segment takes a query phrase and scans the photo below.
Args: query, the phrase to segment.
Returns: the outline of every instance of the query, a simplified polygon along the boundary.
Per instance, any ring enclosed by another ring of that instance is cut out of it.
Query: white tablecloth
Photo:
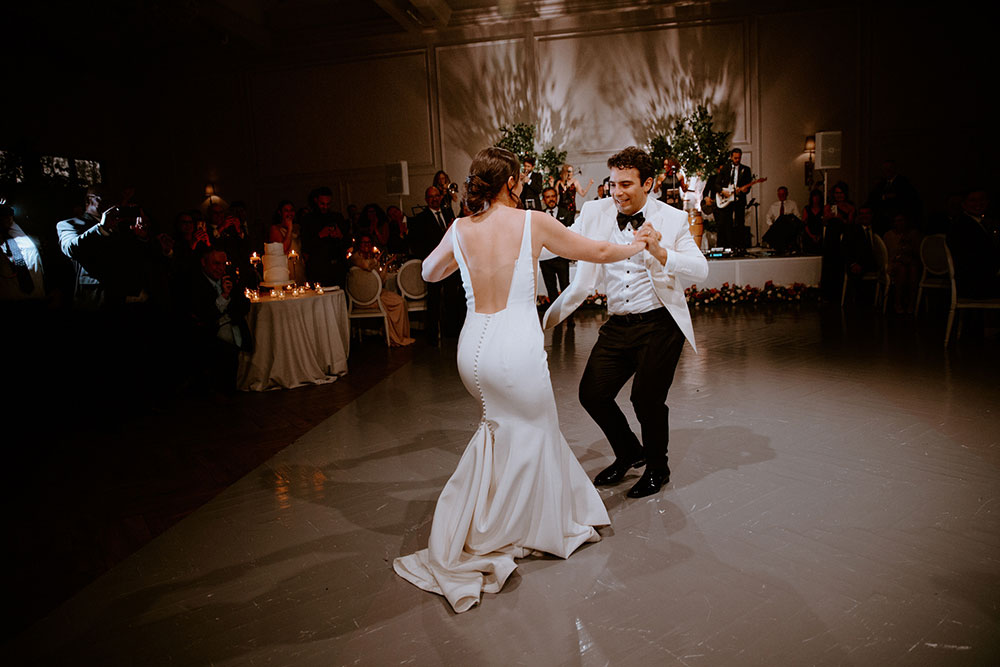
[[[238,388],[245,391],[257,391],[331,382],[347,372],[350,330],[345,292],[337,290],[320,295],[312,292],[302,296],[277,299],[268,297],[252,303],[247,322],[256,340],[253,355],[241,354],[238,376]]]

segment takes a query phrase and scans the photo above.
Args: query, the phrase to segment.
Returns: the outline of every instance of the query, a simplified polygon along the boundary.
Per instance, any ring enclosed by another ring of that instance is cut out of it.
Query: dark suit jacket
[[[572,213],[571,213],[564,207],[561,206],[556,208],[553,214],[554,217],[565,226],[569,227],[574,223],[575,219]],[[542,210],[545,211],[544,207]]]
[[[946,237],[948,247],[952,255],[955,268],[956,287],[960,295],[973,298],[986,298],[995,296],[998,282],[997,272],[1000,267],[1000,251],[991,233],[987,228],[988,220],[981,223],[963,212],[955,218],[948,230]]]
[[[425,209],[411,219],[409,223],[407,238],[409,242],[410,252],[413,256],[422,260],[428,256],[440,242],[443,237],[445,230],[441,228],[436,219],[429,208]],[[446,224],[450,224],[446,209],[442,209]]]
[[[188,292],[188,311],[193,325],[196,338],[204,342],[209,342],[215,339],[221,326],[228,321],[239,328],[242,340],[241,349],[249,352],[253,347],[253,340],[246,318],[250,310],[250,303],[244,294],[241,285],[234,285],[228,306],[221,312],[217,304],[218,294],[214,285],[202,271],[197,270],[189,277]]]
[[[738,187],[745,186],[753,180],[751,171],[749,167],[743,164],[739,165],[735,183],[733,181],[733,172],[731,163],[722,170],[719,182],[720,188],[725,187]],[[734,203],[745,203],[748,193],[745,191],[738,194]]]
[[[842,236],[842,250],[845,267],[849,268],[854,264],[859,264],[864,272],[874,271],[877,267],[874,248],[874,237],[870,243],[862,225],[856,223],[845,225]],[[874,230],[871,231],[874,236]]]
[[[541,200],[541,194],[544,188],[543,179],[542,175],[538,172],[532,171],[525,183],[521,196],[521,199],[526,209],[541,210],[543,206]]]

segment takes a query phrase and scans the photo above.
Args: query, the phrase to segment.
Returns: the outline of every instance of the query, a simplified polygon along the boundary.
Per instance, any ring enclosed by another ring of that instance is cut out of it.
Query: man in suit
[[[194,328],[192,344],[195,358],[200,360],[200,369],[215,388],[227,392],[235,391],[239,350],[252,351],[253,341],[246,317],[250,310],[249,301],[227,271],[227,255],[222,249],[208,248],[203,251],[199,262],[200,270],[190,277],[188,289],[188,313]]]
[[[746,248],[745,214],[747,199],[747,191],[737,192],[734,200],[724,207],[715,207],[715,217],[718,233],[718,246],[732,248],[736,254],[742,254]],[[741,163],[742,157],[742,149],[735,148],[731,151],[730,162],[720,173],[717,186],[725,194],[731,194],[736,188],[744,186],[750,183],[752,179],[752,174],[749,168]]]
[[[561,257],[540,261],[539,265],[547,293],[551,301],[555,300],[561,291],[565,290],[569,283],[569,260]],[[542,210],[555,218],[565,226],[570,227],[574,220],[572,214],[564,207],[558,206],[558,194],[554,187],[544,188],[542,195]]]
[[[542,175],[534,171],[536,160],[532,155],[526,155],[523,160],[523,166],[522,177],[523,187],[521,198],[525,209],[532,210],[539,210],[542,206],[541,198],[544,190]]]
[[[426,188],[425,195],[426,208],[411,219],[409,226],[408,239],[410,247],[410,253],[416,258],[423,260],[437,247],[450,223],[441,207],[442,193],[434,186]],[[439,339],[441,312],[442,292],[445,281],[427,283],[427,308],[425,312],[425,332],[429,343],[436,346]]]
[[[989,198],[986,190],[974,189],[963,196],[961,213],[954,218],[947,232],[947,244],[953,257],[957,291],[960,296],[972,298],[990,298],[1000,296],[1000,226],[988,216]]]
[[[602,327],[580,384],[580,401],[605,434],[615,454],[615,461],[594,478],[595,485],[619,484],[630,468],[646,466],[644,473],[626,495],[637,498],[655,494],[670,478],[667,453],[669,436],[666,398],[685,339],[694,347],[693,330],[682,283],[700,281],[708,275],[708,263],[689,233],[686,214],[649,196],[655,174],[654,162],[646,152],[631,146],[608,159],[611,198],[586,203],[572,229],[588,238],[624,244],[639,236],[648,242],[647,250],[621,262],[606,265],[578,262],[575,278],[544,315],[545,328],[554,326],[579,306],[601,284],[608,298],[609,319]],[[641,445],[615,400],[617,393],[634,376],[630,399],[641,427]]]

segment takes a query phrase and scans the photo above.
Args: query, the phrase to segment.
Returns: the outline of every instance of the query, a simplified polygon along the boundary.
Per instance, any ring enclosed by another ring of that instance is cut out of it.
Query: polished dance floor
[[[805,306],[696,313],[700,355],[685,349],[670,395],[672,481],[660,494],[636,501],[623,497],[637,471],[619,487],[600,489],[614,524],[569,559],[526,558],[503,590],[466,614],[454,615],[443,598],[419,590],[392,573],[391,560],[426,545],[434,503],[478,421],[479,403],[468,396],[457,375],[453,339],[438,350],[422,346],[390,365],[380,377],[308,424],[288,418],[292,404],[321,405],[341,384],[282,392],[280,399],[243,394],[218,419],[253,413],[263,429],[269,421],[289,428],[291,442],[151,539],[7,642],[6,664],[125,665],[812,665],[984,665],[1000,663],[1000,347],[992,330],[943,350],[941,313],[919,321]],[[590,475],[609,463],[609,448],[576,400],[576,387],[601,319],[587,313],[547,334],[553,381],[565,436]],[[155,416],[133,423],[136,430],[157,423]],[[184,447],[198,451],[199,430]]]

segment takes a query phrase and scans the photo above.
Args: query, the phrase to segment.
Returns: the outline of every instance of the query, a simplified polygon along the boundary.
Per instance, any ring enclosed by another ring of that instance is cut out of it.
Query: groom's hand
[[[647,251],[651,254],[659,261],[661,265],[665,265],[667,258],[667,251],[659,243],[662,237],[661,233],[656,230],[651,223],[647,221],[635,233],[636,239],[645,242]]]

